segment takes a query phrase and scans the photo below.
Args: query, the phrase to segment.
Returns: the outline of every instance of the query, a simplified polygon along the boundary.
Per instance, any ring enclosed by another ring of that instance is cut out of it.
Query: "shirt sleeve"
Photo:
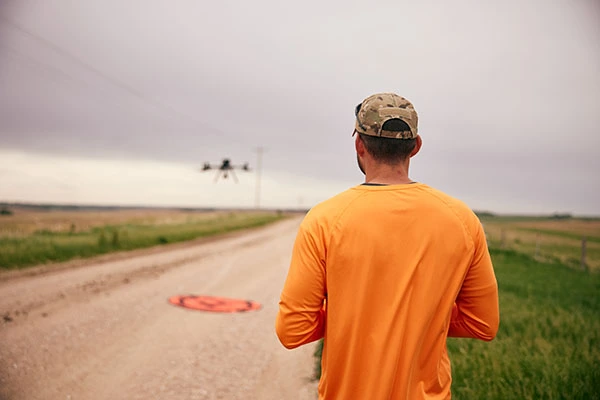
[[[305,220],[301,225],[295,241],[290,265],[287,277],[281,294],[278,313],[275,326],[279,340],[286,348],[291,349],[322,338],[324,334],[325,318],[325,299],[326,285],[325,262],[325,244],[323,232],[317,227],[310,227],[311,223]]]
[[[475,252],[472,263],[466,275],[453,307],[448,336],[473,338],[490,341],[496,336],[499,324],[499,312],[498,289],[497,283],[483,228],[478,219],[473,237]]]

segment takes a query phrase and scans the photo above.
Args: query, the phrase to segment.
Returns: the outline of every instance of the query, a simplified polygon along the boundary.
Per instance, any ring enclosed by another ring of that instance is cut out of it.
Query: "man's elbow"
[[[488,342],[492,341],[496,336],[499,328],[499,317],[498,317],[493,320],[488,322],[488,323],[481,331],[479,337],[482,340]]]
[[[297,321],[295,323],[284,318],[277,318],[275,326],[276,333],[281,344],[288,349],[293,349],[305,344],[307,344],[317,340],[323,337],[323,325],[317,322],[316,324],[302,324],[298,325]]]
[[[303,343],[299,343],[296,339],[295,341],[292,336],[286,331],[285,326],[282,322],[278,316],[275,325],[275,330],[278,338],[280,342],[285,348],[289,349],[293,349],[298,347]]]
[[[302,344],[292,341],[288,340],[285,338],[279,337],[280,342],[286,349],[291,350],[296,348],[300,346]]]
[[[276,333],[279,340],[282,345],[287,349],[292,349],[296,348],[300,346],[300,343],[298,343],[293,340],[287,335],[283,332],[277,327],[276,328]]]
[[[488,342],[492,341],[496,337],[499,326],[499,318],[494,318],[492,319],[489,318],[485,319],[465,319],[452,322],[449,331],[449,337],[460,337],[476,339]]]
[[[491,342],[496,336],[496,332],[492,332],[485,334],[478,337],[481,340],[487,342]]]

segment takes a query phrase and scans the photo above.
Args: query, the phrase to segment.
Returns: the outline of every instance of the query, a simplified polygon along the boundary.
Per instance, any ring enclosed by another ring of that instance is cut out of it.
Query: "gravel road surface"
[[[290,351],[280,345],[273,329],[279,296],[287,270],[294,238],[300,219],[294,217],[266,227],[211,239],[147,250],[112,255],[97,259],[0,274],[0,400],[107,399],[203,399],[312,400],[316,398],[316,382],[312,381],[314,344]],[[223,296],[262,302],[262,309],[245,313],[221,314],[186,309],[168,304],[168,297],[188,294]]]

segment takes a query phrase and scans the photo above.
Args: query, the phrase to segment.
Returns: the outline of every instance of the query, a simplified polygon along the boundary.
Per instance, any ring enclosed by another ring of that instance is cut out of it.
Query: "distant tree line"
[[[0,215],[13,215],[13,211],[5,207],[1,207],[0,210]]]

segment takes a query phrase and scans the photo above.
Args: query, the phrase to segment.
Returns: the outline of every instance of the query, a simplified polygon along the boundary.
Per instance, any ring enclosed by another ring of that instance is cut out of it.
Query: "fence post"
[[[501,230],[501,248],[505,249],[506,239],[505,230],[503,227]]]
[[[537,259],[539,255],[540,240],[540,236],[539,231],[536,235],[536,243],[535,254],[534,258]]]
[[[587,237],[583,237],[582,239],[581,248],[581,266],[584,271],[586,271],[588,270],[586,262],[586,249]]]

